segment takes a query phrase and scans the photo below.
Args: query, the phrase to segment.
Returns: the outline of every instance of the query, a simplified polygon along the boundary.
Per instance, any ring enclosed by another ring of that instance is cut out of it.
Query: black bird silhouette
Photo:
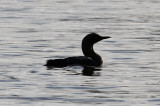
[[[60,67],[73,66],[77,65],[78,66],[85,66],[83,67],[91,66],[95,66],[97,67],[102,65],[103,64],[103,60],[102,60],[101,56],[94,52],[93,45],[98,42],[104,39],[107,39],[112,37],[106,36],[101,36],[95,33],[91,33],[87,35],[83,38],[82,43],[82,49],[84,56],[69,57],[67,58],[61,59],[57,59],[51,60],[53,59],[47,60],[47,64],[46,62],[45,66],[50,67]]]

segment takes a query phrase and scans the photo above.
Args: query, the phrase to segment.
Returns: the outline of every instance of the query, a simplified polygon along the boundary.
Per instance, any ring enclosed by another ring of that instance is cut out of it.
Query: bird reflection
[[[100,76],[100,72],[97,72],[101,70],[102,69],[98,69],[94,67],[84,67],[82,71],[82,75],[89,76]]]
[[[83,67],[82,74],[80,75],[89,76],[100,76],[100,73],[101,69],[96,67]],[[51,70],[56,68],[55,67],[51,67],[49,66],[48,65],[47,70]],[[79,75],[79,74],[72,70],[65,70],[67,71],[71,71],[75,73],[74,75]]]

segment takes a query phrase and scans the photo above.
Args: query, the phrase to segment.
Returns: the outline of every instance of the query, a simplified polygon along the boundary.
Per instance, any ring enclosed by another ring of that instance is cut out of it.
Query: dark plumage
[[[82,43],[82,49],[84,56],[70,57],[62,59],[48,60],[47,61],[46,65],[44,66],[53,67],[63,67],[75,65],[86,66],[101,66],[103,62],[102,58],[101,57],[101,56],[94,52],[93,45],[98,42],[104,39],[106,39],[110,38],[109,36],[105,36],[103,37],[95,33],[91,33],[87,35],[83,38]]]

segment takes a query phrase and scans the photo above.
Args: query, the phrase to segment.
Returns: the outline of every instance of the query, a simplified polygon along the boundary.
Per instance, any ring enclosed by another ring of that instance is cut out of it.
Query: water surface
[[[45,106],[58,105],[63,106],[67,104],[70,106],[82,105],[123,106],[160,106],[160,100],[160,51],[160,4],[160,0],[133,0],[135,1],[121,0],[106,1],[104,0],[75,0],[66,1],[68,0],[27,0],[1,0],[0,13],[1,14],[0,19],[0,67],[0,105],[6,106],[11,105],[20,106],[24,105],[33,106]],[[104,40],[96,44],[94,48],[103,58],[104,62],[103,68],[89,69],[83,69],[83,67],[73,67],[57,68],[49,70],[43,66],[47,59],[63,58],[71,56],[78,56],[83,55],[81,51],[81,41],[84,36],[91,32],[95,32],[101,35],[111,36],[111,39]]]

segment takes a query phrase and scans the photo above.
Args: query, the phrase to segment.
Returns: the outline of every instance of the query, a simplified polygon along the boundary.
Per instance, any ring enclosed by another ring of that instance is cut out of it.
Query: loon
[[[57,59],[51,60],[53,59],[47,60],[47,64],[46,62],[45,66],[50,67],[60,67],[73,66],[77,66],[75,65],[80,66],[86,67],[89,66],[94,66],[98,67],[102,65],[103,64],[103,60],[102,60],[101,56],[94,52],[93,45],[98,42],[104,39],[107,39],[112,37],[106,36],[101,36],[95,33],[91,33],[87,35],[83,38],[81,46],[82,47],[82,51],[84,55],[85,56],[80,56],[70,57],[62,59]]]

